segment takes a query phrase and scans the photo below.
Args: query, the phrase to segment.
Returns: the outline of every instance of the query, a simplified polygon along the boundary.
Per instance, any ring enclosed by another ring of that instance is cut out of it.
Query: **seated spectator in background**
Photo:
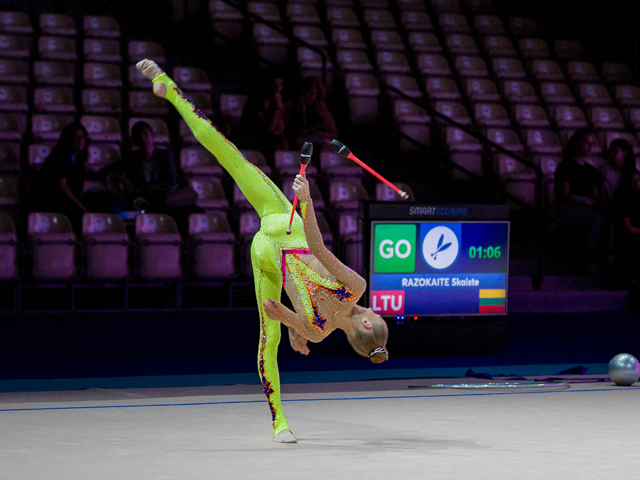
[[[624,173],[612,205],[612,211],[615,223],[615,261],[619,278],[623,284],[640,274],[640,217],[640,173],[636,170]]]
[[[300,88],[300,92],[296,99],[287,103],[285,109],[285,115],[286,135],[288,139],[290,148],[298,151],[306,141],[314,143],[314,145],[329,148],[331,140],[338,137],[337,126],[325,101],[325,91],[319,79],[311,76],[303,79]]]
[[[604,163],[600,172],[602,178],[601,197],[604,205],[609,205],[613,198],[619,186],[623,171],[632,172],[635,168],[635,156],[631,145],[626,140],[618,138],[612,141],[605,155],[606,164]]]
[[[82,214],[89,212],[111,212],[111,201],[102,189],[85,192],[85,182],[90,178],[85,168],[90,140],[85,127],[79,123],[72,123],[63,129],[57,143],[43,164],[41,170],[33,182],[30,209],[36,211],[64,213],[69,218],[76,231],[81,225]]]
[[[273,73],[263,81],[258,83],[256,90],[250,97],[244,107],[240,122],[238,134],[238,144],[242,149],[259,150],[272,163],[275,151],[288,150],[288,142],[285,136],[284,111],[284,105],[282,99],[282,93],[284,81],[280,75]]]
[[[137,148],[130,153],[127,159],[117,162],[108,170],[107,181],[110,186],[116,185],[124,194],[123,196],[128,208],[158,213],[165,213],[173,216],[181,229],[188,223],[188,214],[203,212],[196,205],[197,193],[186,185],[182,186],[174,154],[170,150],[163,148],[156,148],[154,143],[155,135],[150,125],[143,121],[139,121],[132,128],[132,143]]]
[[[557,202],[557,218],[559,222],[587,228],[586,246],[590,255],[591,262],[595,262],[596,252],[600,238],[602,223],[602,205],[599,192],[602,181],[598,171],[587,161],[590,157],[595,139],[594,134],[584,128],[576,132],[569,140],[566,150],[565,158],[558,166],[555,173],[555,182]]]

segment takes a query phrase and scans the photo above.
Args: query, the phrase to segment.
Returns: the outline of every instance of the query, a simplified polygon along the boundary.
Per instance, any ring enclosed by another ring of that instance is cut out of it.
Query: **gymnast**
[[[171,79],[152,60],[142,60],[136,67],[153,82],[153,93],[171,102],[186,122],[199,142],[212,153],[231,176],[261,218],[261,227],[251,244],[251,258],[260,317],[260,334],[258,360],[259,375],[271,411],[275,442],[283,443],[297,443],[282,411],[277,354],[281,333],[280,322],[288,327],[291,346],[296,351],[307,356],[310,352],[306,341],[319,342],[336,329],[343,330],[355,352],[375,363],[384,362],[388,357],[386,346],[388,331],[385,321],[371,310],[356,305],[366,288],[366,281],[338,260],[324,245],[317,223],[307,181],[304,176],[298,175],[292,186],[301,204],[302,217],[295,215],[291,235],[286,234],[292,206],[286,197],[264,173],[245,159],[242,155],[191,102]],[[292,311],[279,302],[283,285],[296,312]]]

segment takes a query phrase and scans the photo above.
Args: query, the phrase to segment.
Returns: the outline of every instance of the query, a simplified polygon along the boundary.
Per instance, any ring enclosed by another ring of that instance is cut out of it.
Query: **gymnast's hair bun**
[[[387,360],[388,356],[386,353],[381,352],[373,355],[369,357],[370,361],[374,363],[381,363]]]

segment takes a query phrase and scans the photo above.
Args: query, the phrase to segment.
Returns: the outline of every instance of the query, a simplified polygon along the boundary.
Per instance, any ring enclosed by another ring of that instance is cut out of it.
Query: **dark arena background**
[[[315,478],[358,478],[366,476],[457,478],[633,478],[638,466],[638,383],[625,387],[608,364],[616,354],[640,355],[640,32],[640,3],[632,1],[524,0],[113,0],[0,0],[0,477],[4,479]],[[134,66],[145,57],[156,62],[230,141],[292,200],[302,141],[312,141],[315,149],[306,173],[322,238],[329,251],[368,281],[359,304],[383,316],[389,329],[389,360],[376,365],[354,352],[342,331],[310,346],[309,356],[294,352],[284,326],[278,355],[283,405],[297,445],[275,443],[257,364],[260,324],[250,250],[261,219],[217,159],[201,145],[170,103],[152,93],[152,84]],[[331,148],[336,138],[379,176]],[[632,356],[621,368],[632,377],[640,368]]]

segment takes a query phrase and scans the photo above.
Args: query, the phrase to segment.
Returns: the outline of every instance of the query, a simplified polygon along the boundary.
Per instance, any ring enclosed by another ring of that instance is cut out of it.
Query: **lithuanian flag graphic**
[[[492,313],[506,313],[506,289],[479,289],[479,313],[489,314]]]

